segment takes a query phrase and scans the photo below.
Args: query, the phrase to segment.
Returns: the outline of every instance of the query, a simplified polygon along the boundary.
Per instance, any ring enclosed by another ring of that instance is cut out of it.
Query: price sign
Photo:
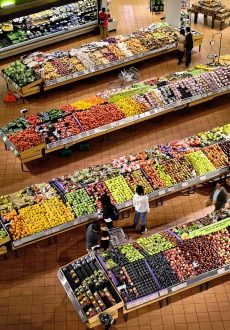
[[[184,288],[187,286],[187,282],[185,282],[172,288],[172,292],[174,292]]]
[[[206,176],[201,176],[200,179],[201,181],[206,180]]]
[[[151,115],[151,113],[152,112],[148,111],[144,113],[146,114],[145,115],[146,117]]]
[[[164,289],[160,291],[159,292],[160,296],[168,295],[169,292],[167,288],[165,289]]]
[[[168,188],[168,190],[169,192],[173,192],[174,191],[174,187],[172,187]]]
[[[145,113],[141,113],[143,114],[140,114],[140,118],[141,118],[145,117]]]
[[[160,190],[159,193],[159,195],[163,195],[167,192],[164,190]]]
[[[10,146],[10,150],[13,152],[14,151],[14,147],[12,146]]]
[[[183,182],[182,185],[182,187],[187,187],[188,186],[188,182]]]
[[[3,140],[4,142],[8,139],[7,138],[6,136],[3,136]]]
[[[218,274],[222,274],[225,273],[225,268],[220,268],[222,269],[218,269],[217,272]]]

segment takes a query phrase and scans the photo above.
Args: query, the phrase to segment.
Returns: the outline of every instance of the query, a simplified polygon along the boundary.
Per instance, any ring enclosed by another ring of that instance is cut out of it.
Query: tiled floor
[[[58,236],[57,244],[48,245],[46,241],[36,245],[31,245],[18,252],[18,259],[9,254],[9,260],[0,262],[0,330],[20,330],[39,329],[47,330],[84,329],[85,327],[79,320],[56,277],[58,267],[84,254],[85,250],[84,244],[85,236],[80,230],[73,230],[65,234]],[[225,96],[209,104],[197,106],[187,111],[183,110],[136,126],[134,131],[131,127],[109,135],[109,140],[102,143],[101,139],[96,139],[91,142],[91,149],[87,152],[74,152],[70,158],[65,159],[59,158],[58,153],[50,155],[41,162],[33,162],[28,167],[30,172],[21,172],[19,161],[8,152],[4,150],[4,145],[0,146],[0,194],[10,193],[35,182],[46,181],[60,174],[70,173],[77,169],[108,161],[118,156],[131,152],[137,152],[151,145],[188,136],[201,131],[210,129],[215,126],[224,124],[230,121],[229,96]],[[170,305],[161,309],[155,304],[131,314],[126,324],[120,316],[115,329],[170,330],[177,329],[230,330],[230,276],[226,276],[212,282],[209,289],[201,294],[195,289],[174,296]],[[179,195],[166,200],[163,207],[153,208],[149,216],[148,225],[154,231],[159,230],[159,226],[163,227],[199,217],[211,211],[204,206],[211,187],[207,187],[199,188],[195,194],[188,197]],[[32,114],[90,95],[108,88],[110,81],[114,82],[114,86],[118,85],[117,71],[99,77],[94,81],[86,80],[81,83],[50,92],[40,98],[34,97],[28,99],[25,105]],[[119,20],[118,33],[130,32],[160,19],[159,15],[151,15],[148,11],[148,0],[112,0],[111,13]],[[167,74],[183,68],[177,66],[175,55],[171,54],[162,59],[158,57],[136,65],[141,71],[141,79]],[[200,53],[195,49],[193,56],[193,64],[205,62],[208,54],[218,51],[210,48],[209,43],[212,33],[218,31],[218,27],[213,30],[203,25],[200,19],[195,28],[205,34],[204,44]],[[19,115],[19,110],[25,106],[20,102],[12,105],[4,104],[2,100],[6,92],[5,83],[1,80],[0,98],[1,102],[0,125],[14,118]],[[83,42],[98,39],[96,35],[65,41],[45,49],[69,49]],[[230,53],[230,27],[223,30],[223,41],[222,54]],[[119,223],[125,226],[130,224],[131,218]],[[230,8],[230,1],[222,1],[226,3]]]

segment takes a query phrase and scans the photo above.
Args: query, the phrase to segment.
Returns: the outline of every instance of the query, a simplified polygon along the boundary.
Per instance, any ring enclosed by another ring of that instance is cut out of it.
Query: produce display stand
[[[70,285],[64,273],[63,269],[65,269],[70,265],[73,263],[70,263],[60,268],[57,275],[72,304],[76,312],[77,312],[81,319],[81,321],[85,323],[88,328],[93,328],[102,324],[99,318],[99,314],[96,315],[91,317],[87,317],[85,314],[83,309],[78,300],[77,300],[72,287]],[[107,280],[109,284],[110,292],[112,292],[115,297],[116,301],[116,304],[104,310],[103,309],[103,313],[107,313],[111,315],[113,319],[117,319],[118,317],[118,310],[123,307],[124,304],[120,296],[112,282],[109,279],[106,273],[103,269],[102,267],[97,260],[94,254],[90,254],[85,256],[77,260],[74,261],[78,262],[80,259],[80,261],[85,258],[89,258],[94,261],[94,265],[101,271],[103,275]]]
[[[83,132],[75,136],[70,137],[47,145],[45,143],[33,148],[27,150],[23,152],[18,152],[15,146],[10,142],[8,138],[0,128],[0,137],[5,144],[6,148],[10,150],[14,155],[18,157],[21,162],[22,169],[23,171],[23,164],[38,159],[40,159],[46,154],[69,147],[82,142],[87,141],[100,136],[111,133],[111,132],[140,123],[150,119],[156,118],[162,115],[188,107],[192,107],[212,100],[222,95],[229,94],[230,86],[226,86],[216,93],[211,93],[203,95],[199,95],[188,99],[186,99],[181,102],[172,103],[163,107],[164,108],[153,109],[144,113],[131,117],[125,118],[107,125],[99,127],[89,131]]]
[[[92,3],[86,3],[86,8],[84,3],[81,4],[83,11],[81,12],[75,8],[71,7],[73,3],[77,4],[78,1],[74,1],[68,0],[60,1],[31,1],[31,4],[21,5],[17,5],[13,10],[3,9],[1,10],[0,21],[1,23],[13,21],[13,27],[15,23],[14,20],[16,19],[27,22],[29,27],[26,31],[32,33],[38,29],[47,29],[46,33],[35,34],[34,38],[27,37],[26,40],[10,44],[1,48],[0,49],[0,59],[2,59],[37,48],[61,41],[70,38],[77,36],[96,30],[98,26],[98,14],[101,7],[101,0],[92,1]],[[92,17],[90,21],[84,19],[81,23],[82,15],[92,14],[93,11],[97,14]],[[25,31],[24,25],[17,22],[16,26],[21,31]],[[39,91],[34,90],[32,94],[24,94],[24,97],[34,94]],[[73,23],[71,16],[71,12],[73,17],[75,17],[75,22]],[[54,30],[48,33],[49,27]],[[59,23],[63,27],[59,30]],[[18,30],[10,29],[14,32]],[[66,25],[64,27],[64,20]],[[35,21],[32,25],[31,22]],[[80,23],[78,20],[80,17]]]
[[[31,244],[34,244],[40,241],[60,234],[70,230],[84,226],[98,219],[98,213],[95,213],[88,215],[65,223],[47,230],[43,231],[37,233],[20,239],[15,241],[11,241],[12,250],[16,250],[24,247]],[[225,167],[204,175],[196,177],[185,182],[179,183],[167,188],[160,189],[149,194],[149,201],[154,201],[179,192],[186,191],[190,188],[216,179],[226,177],[229,173],[229,167]],[[118,205],[117,206],[120,212],[130,210],[134,207],[131,200]],[[7,231],[7,225],[3,223],[6,229]]]
[[[35,80],[33,83],[28,85],[21,88],[13,82],[1,71],[1,74],[6,83],[8,87],[18,92],[23,99],[28,96],[40,93],[62,86],[79,81],[86,78],[94,77],[98,75],[130,65],[158,56],[162,56],[168,53],[176,50],[176,43],[167,45],[157,49],[154,49],[144,53],[141,53],[111,62],[107,64],[102,64],[89,69],[85,69],[84,71],[80,71],[66,76],[59,77],[55,79],[46,81],[42,79]],[[193,30],[194,46],[199,46],[199,50],[203,41],[204,35]],[[2,70],[7,66],[4,66],[0,68]]]
[[[228,274],[230,273],[230,265],[225,265],[225,266],[200,275],[194,278],[188,280],[180,284],[168,288],[152,294],[151,296],[142,298],[132,304],[129,304],[129,308],[123,307],[124,318],[127,322],[128,318],[128,314],[134,311],[152,304],[159,302],[160,306],[162,306],[162,302],[164,299],[168,306],[170,297],[174,295],[201,285],[208,282]]]
[[[198,3],[199,4],[194,3],[196,4],[192,4],[192,7],[188,9],[189,12],[194,14],[194,22],[196,25],[198,18],[198,14],[202,14],[204,15],[204,19],[208,17],[206,16],[210,16],[212,19],[211,28],[214,28],[215,24],[215,21],[219,21],[220,23],[220,30],[222,30],[223,25],[227,19],[228,20],[230,24],[230,9],[226,9],[226,12],[222,14],[219,12],[220,6],[214,7],[213,8],[208,6],[202,5]]]
[[[128,276],[121,285],[114,274],[113,268],[118,266],[108,267],[103,258],[103,251],[89,254],[90,258],[95,257],[100,265],[102,270],[107,274],[108,278],[117,290],[117,293],[119,293],[124,301],[122,311],[125,321],[127,321],[129,313],[154,303],[159,302],[160,307],[162,307],[164,302],[168,305],[170,301],[170,297],[174,295],[190,289],[199,286],[201,291],[203,288],[202,284],[206,283],[206,288],[208,282],[230,273],[230,264],[227,263],[217,268],[201,273],[199,273],[194,276],[187,276],[187,280],[182,280],[175,284],[167,287],[160,285],[155,274],[154,266],[150,268],[149,259],[151,256],[144,255],[144,262],[143,264],[145,268],[146,266],[151,278],[157,283],[157,291],[152,293],[147,294],[139,298],[128,300],[123,299],[122,290],[126,291],[128,293],[126,286],[126,281],[133,281]],[[58,272],[58,277],[81,320],[90,328],[98,325],[101,323],[86,323],[88,318],[84,318],[84,315],[78,305],[78,302],[74,293],[68,282],[68,280],[63,273],[63,269],[67,270],[65,265]],[[196,235],[199,239],[203,235],[214,233],[229,226],[229,222],[230,218],[224,218],[224,219],[206,226],[204,225]],[[124,261],[117,267],[121,270],[120,274],[126,272],[127,265],[132,265],[132,269],[134,270],[137,264],[133,261]],[[167,231],[169,235],[175,235],[176,239],[178,239],[177,235],[173,234],[173,228]],[[110,249],[105,252],[109,257]],[[87,264],[87,256],[83,256],[84,259]],[[79,258],[75,261],[73,261],[73,265],[78,262]],[[161,234],[165,231],[154,234],[155,235]],[[183,244],[183,240],[181,239],[179,244]],[[157,252],[152,255],[156,255],[162,252]],[[115,317],[117,317],[118,310],[117,308]],[[139,273],[142,268],[137,268]],[[176,247],[168,248],[173,250]],[[76,271],[77,268],[70,268]],[[195,267],[200,267],[198,263]],[[136,287],[135,282],[132,286]],[[207,230],[208,226],[211,230]],[[116,258],[120,258],[118,254]],[[124,246],[120,245],[121,249]],[[101,315],[99,312],[97,316]],[[142,249],[140,252],[143,253]]]

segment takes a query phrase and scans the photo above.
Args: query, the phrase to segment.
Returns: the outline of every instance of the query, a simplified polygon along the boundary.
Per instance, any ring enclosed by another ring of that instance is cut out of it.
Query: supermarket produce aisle
[[[83,230],[73,230],[58,237],[57,244],[50,245],[46,242],[31,246],[19,251],[17,259],[10,255],[8,260],[1,261],[0,284],[0,330],[18,330],[41,329],[46,330],[85,329],[75,312],[56,276],[57,268],[85,254],[85,235]],[[198,106],[190,111],[180,111],[136,126],[136,130],[124,129],[109,135],[109,140],[102,143],[99,139],[92,141],[90,150],[82,153],[77,152],[68,158],[61,158],[56,154],[50,155],[41,163],[35,162],[30,165],[30,172],[21,172],[19,161],[0,144],[1,195],[19,190],[27,185],[43,181],[47,182],[54,177],[93,165],[104,163],[112,159],[132,152],[136,153],[152,145],[186,137],[196,133],[226,124],[230,119],[229,96],[224,96],[213,103]],[[117,329],[149,330],[198,329],[230,329],[230,276],[228,275],[220,279],[213,281],[207,291],[199,294],[196,288],[173,297],[172,304],[161,309],[155,304],[132,313],[125,324],[121,316],[116,324]],[[25,103],[6,104],[2,102],[6,89],[4,82],[0,80],[1,108],[0,126],[18,116],[21,108],[26,107],[30,114],[38,112],[83,98],[118,85],[117,71],[100,77],[95,81],[86,80],[77,85],[47,93],[46,97],[31,98]],[[158,231],[166,226],[166,222],[170,226],[201,217],[211,211],[212,207],[206,208],[205,203],[211,190],[211,185],[197,189],[195,195],[185,196],[178,195],[165,200],[164,206],[152,209],[148,219],[149,233]],[[119,22],[117,33],[129,33],[160,19],[160,15],[153,15],[148,12],[148,0],[116,0],[111,2],[111,13]],[[172,53],[163,59],[158,57],[138,66],[141,71],[141,80],[156,76],[162,76],[184,68],[177,66],[177,61]],[[205,63],[208,53],[217,51],[208,45],[213,33],[219,30],[219,25],[213,30],[204,25],[201,17],[197,25],[192,26],[206,36],[200,54],[196,48],[193,55],[192,64]],[[81,37],[74,40],[64,41],[60,44],[49,46],[45,49],[59,49],[66,50],[79,45],[83,42],[95,40],[93,35],[87,38]],[[223,30],[222,54],[230,54],[230,39],[229,28]],[[132,218],[125,220],[124,225],[131,224]],[[223,1],[229,8],[230,1]],[[139,236],[133,233],[133,239]]]

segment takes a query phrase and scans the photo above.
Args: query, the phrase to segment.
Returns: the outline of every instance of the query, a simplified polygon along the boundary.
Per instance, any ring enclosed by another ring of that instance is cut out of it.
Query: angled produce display
[[[99,265],[108,276],[108,281],[115,286],[124,303],[123,314],[142,306],[162,299],[173,294],[223,275],[230,272],[230,235],[228,230],[230,223],[230,210],[225,209],[211,213],[205,217],[193,221],[193,226],[205,230],[206,227],[213,226],[208,234],[199,235],[191,239],[187,237],[184,241],[177,233],[179,228],[175,227],[168,230],[157,233],[144,238],[140,238],[127,244],[112,247],[103,252],[92,253],[74,261],[58,270],[58,276],[75,309],[79,314],[83,322],[91,324],[93,316],[98,315],[105,307],[103,303],[103,295],[94,284],[97,277],[97,284],[106,282],[102,271],[96,270],[94,264]],[[181,228],[191,228],[191,224],[187,223],[180,225]],[[84,273],[82,269],[82,263],[84,259]],[[110,305],[115,301],[109,298]],[[93,299],[98,296],[98,303]],[[67,281],[69,285],[63,284]]]
[[[95,41],[91,43],[84,44],[79,48],[72,49],[71,51],[57,51],[50,53],[36,52],[27,56],[24,56],[19,60],[3,67],[2,68],[2,75],[8,84],[12,89],[16,89],[22,97],[38,93],[41,91],[41,86],[45,91],[62,85],[117,68],[149,58],[167,52],[176,50],[176,44],[178,29],[171,26],[166,23],[155,23],[131,34],[109,37],[101,41]],[[194,41],[194,45],[201,45],[203,39],[203,35],[193,30]],[[20,73],[16,69],[20,66]],[[95,1],[93,0],[83,0],[86,1]]]
[[[138,83],[126,88],[109,90],[86,99],[77,101],[69,104],[34,115],[29,116],[28,119],[18,118],[0,128],[0,135],[7,147],[23,162],[30,161],[37,158],[41,158],[43,149],[47,153],[94,137],[132,124],[141,121],[149,119],[182,107],[191,106],[199,100],[208,100],[218,96],[229,92],[230,83],[229,78],[230,69],[229,64],[230,61],[229,56],[222,56],[223,66],[217,66],[199,65],[191,69],[165,77],[151,79]],[[210,148],[210,152],[206,151],[209,159],[214,152]],[[186,173],[186,154],[183,163]],[[176,172],[174,168],[175,164],[171,164],[171,168]],[[224,162],[224,158],[220,163],[220,165]]]
[[[107,164],[77,171],[71,175],[62,176],[54,179],[49,183],[42,183],[27,187],[20,192],[0,197],[0,211],[3,222],[13,241],[13,247],[15,248],[81,224],[98,217],[97,211],[101,208],[100,198],[104,192],[108,193],[113,201],[120,209],[132,207],[132,200],[137,182],[143,184],[150,199],[155,199],[200,183],[229,172],[230,124],[221,127],[217,127],[210,131],[200,133],[182,140],[174,141],[162,145],[154,146],[144,152],[134,155],[130,155],[118,158]],[[152,254],[176,245],[174,241],[166,236],[155,236],[149,240],[141,239],[137,243],[140,249]],[[214,150],[216,158],[212,158]],[[130,255],[129,250],[124,256]]]

